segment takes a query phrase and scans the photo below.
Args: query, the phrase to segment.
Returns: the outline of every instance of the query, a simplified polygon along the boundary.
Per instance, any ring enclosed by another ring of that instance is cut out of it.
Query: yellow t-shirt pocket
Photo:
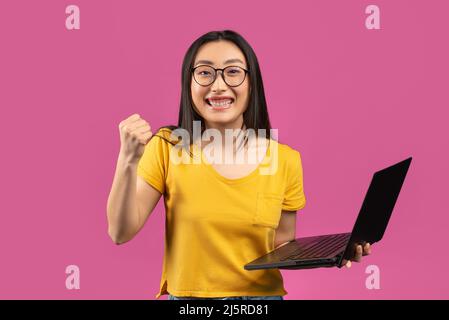
[[[263,193],[259,192],[257,195],[256,210],[253,221],[253,224],[258,225],[274,228],[278,227],[282,209],[282,204],[283,198],[281,195],[273,193]]]

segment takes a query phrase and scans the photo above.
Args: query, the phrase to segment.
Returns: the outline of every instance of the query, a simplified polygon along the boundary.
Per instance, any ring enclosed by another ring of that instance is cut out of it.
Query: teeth
[[[230,99],[228,100],[223,100],[219,102],[217,101],[208,100],[211,105],[214,106],[219,106],[217,107],[228,105],[232,103],[232,100]]]

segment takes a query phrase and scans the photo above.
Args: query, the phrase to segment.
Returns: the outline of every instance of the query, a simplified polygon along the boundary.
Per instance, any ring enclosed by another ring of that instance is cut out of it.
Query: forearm
[[[275,236],[274,243],[274,247],[277,248],[295,239],[295,235],[290,233],[287,233],[277,232]]]
[[[287,242],[294,240],[296,236],[296,212],[292,211],[288,211],[282,210],[281,217],[277,228],[275,234],[274,246],[277,247]]]
[[[118,244],[128,241],[134,236],[139,228],[140,222],[139,210],[137,204],[136,198],[137,162],[133,161],[129,161],[121,156],[119,156],[113,181],[107,204],[108,232],[113,241]]]

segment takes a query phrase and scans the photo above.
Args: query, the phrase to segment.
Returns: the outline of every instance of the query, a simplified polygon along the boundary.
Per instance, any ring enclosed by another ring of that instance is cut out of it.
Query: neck
[[[245,145],[245,140],[244,136],[246,131],[246,127],[243,122],[243,119],[239,119],[239,120],[230,125],[231,124],[219,124],[209,123],[205,122],[205,126],[206,130],[209,129],[214,129],[219,130],[222,141],[222,145],[223,149],[229,148],[238,149]],[[226,140],[226,130],[232,130],[233,136],[233,141],[232,146],[225,146]],[[202,147],[204,147],[211,142],[208,137],[207,141],[202,141]]]
[[[240,119],[231,124],[214,123],[206,122],[205,123],[205,128],[208,129],[215,129],[219,131],[224,138],[225,134],[225,130],[227,129],[238,130],[242,129],[246,129],[242,118],[240,118]]]

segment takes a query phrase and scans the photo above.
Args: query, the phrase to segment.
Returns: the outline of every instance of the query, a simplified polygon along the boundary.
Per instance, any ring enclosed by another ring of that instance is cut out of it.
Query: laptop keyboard
[[[333,235],[320,236],[310,243],[303,245],[299,249],[295,251],[291,254],[281,259],[282,261],[287,260],[305,259],[326,257],[328,255],[345,246],[350,237],[350,234],[337,234]]]

